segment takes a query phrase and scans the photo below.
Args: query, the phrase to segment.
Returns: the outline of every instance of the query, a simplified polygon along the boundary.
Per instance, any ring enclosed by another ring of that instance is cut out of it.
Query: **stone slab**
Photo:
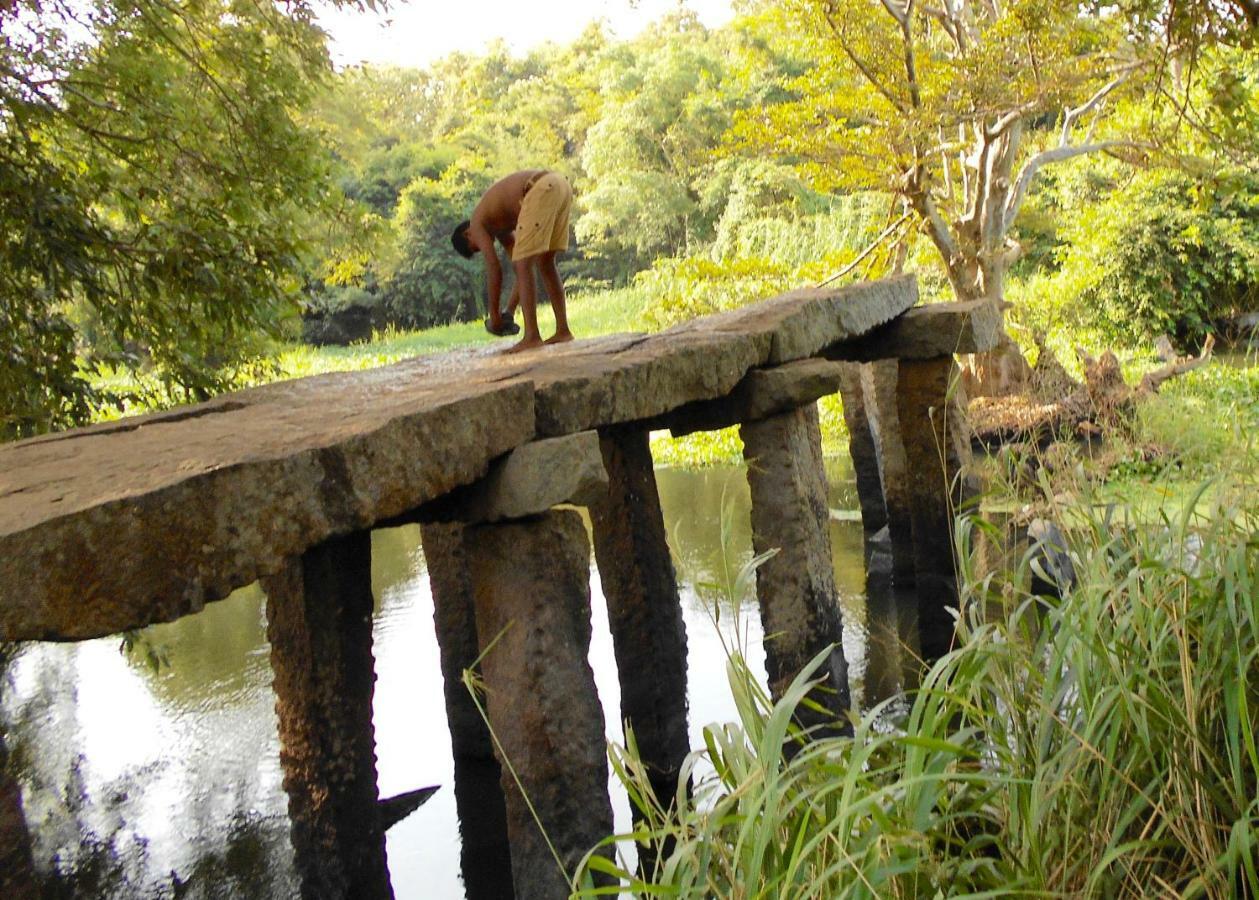
[[[527,520],[468,527],[464,546],[470,564],[487,712],[500,759],[516,897],[560,900],[569,896],[567,880],[557,865],[552,847],[568,873],[574,871],[585,854],[613,831],[604,740],[604,719],[588,657],[591,634],[588,539],[582,518],[574,510],[560,510]]]
[[[406,382],[378,370],[346,377],[306,379],[245,392],[172,414],[141,417],[0,447],[0,639],[80,640],[177,618],[281,568],[283,560],[336,535],[368,527],[482,476],[492,459],[533,436],[532,385],[523,383],[492,387]]]
[[[608,475],[604,467],[598,434],[592,430],[523,444],[492,464],[486,476],[473,484],[455,491],[421,509],[418,514],[421,519],[437,521],[460,521],[470,523],[492,522],[538,515],[559,504],[589,506],[607,496]]]
[[[814,675],[820,681],[810,694],[819,710],[803,705],[796,710],[796,719],[805,727],[828,733],[848,728],[845,718],[850,704],[847,666],[842,647],[842,618],[835,585],[827,502],[827,487],[816,407],[812,405],[741,426],[751,500],[752,544],[756,554],[776,551],[756,569],[757,596],[765,636],[766,668],[770,690],[775,701],[781,698],[793,679],[825,648],[831,647],[826,663]]]
[[[174,619],[280,568],[281,560],[331,537],[392,519],[483,475],[492,459],[530,440],[651,419],[684,405],[727,395],[752,369],[800,359],[870,331],[915,304],[916,282],[903,278],[836,289],[799,291],[652,335],[620,335],[573,342],[508,356],[487,347],[431,355],[364,372],[316,376],[238,392],[204,404],[0,446],[0,639],[78,640]]]
[[[621,719],[635,735],[640,756],[657,799],[666,807],[676,792],[689,745],[687,726],[687,639],[673,562],[666,535],[647,432],[632,426],[605,429],[599,437],[610,480],[603,499],[590,507],[595,553],[611,631],[620,687]]]
[[[271,652],[283,785],[289,799],[290,833],[304,898],[392,897],[386,854],[385,829],[380,817],[372,711],[375,677],[372,649],[371,533],[361,531],[320,544],[289,562],[281,572],[263,580],[267,598],[267,637]]]
[[[927,359],[951,355],[984,352],[995,347],[1002,330],[1001,311],[989,301],[976,301],[933,304],[915,308],[857,340],[836,346],[827,353],[828,358],[851,361],[871,361],[881,359]]]
[[[842,363],[812,358],[788,363],[781,366],[751,370],[729,395],[715,400],[687,404],[649,424],[653,428],[668,428],[676,438],[696,431],[720,429],[744,422],[760,420],[804,405],[839,391]]]
[[[775,365],[817,355],[830,346],[867,333],[907,311],[918,303],[917,281],[912,275],[859,283],[834,288],[816,288],[793,291],[778,298],[687,322],[661,334],[665,335],[695,332],[714,333],[733,332],[760,338],[767,343],[764,364]]]

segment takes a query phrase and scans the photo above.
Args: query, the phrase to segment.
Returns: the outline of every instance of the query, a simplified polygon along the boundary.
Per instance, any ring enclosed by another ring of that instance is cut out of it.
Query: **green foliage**
[[[1165,167],[1124,176],[1111,165],[1089,165],[1066,171],[1039,200],[1047,214],[1060,221],[1051,240],[1053,260],[1012,286],[1010,296],[1019,303],[1018,320],[1041,333],[1076,331],[1075,340],[1149,346],[1155,336],[1166,333],[1186,347],[1196,349],[1221,320],[1259,308],[1259,181],[1243,176],[1204,181]]]
[[[653,301],[644,314],[644,322],[650,329],[658,329],[703,315],[733,308],[773,296],[795,285],[787,268],[764,259],[742,259],[722,264],[699,256],[681,259],[661,259],[651,269],[636,277],[636,285],[653,296]]]
[[[682,777],[695,776],[694,790],[656,798],[635,747],[612,748],[612,766],[645,817],[630,839],[670,843],[653,870],[637,874],[590,857],[590,869],[612,869],[636,894],[649,896],[840,897],[965,895],[1144,896],[1154,883],[1167,895],[1228,898],[1259,891],[1259,743],[1259,584],[1259,546],[1254,539],[1257,459],[1247,472],[1217,486],[1205,516],[1193,501],[1153,529],[1124,525],[1084,495],[1058,507],[1053,484],[1043,498],[1053,519],[1076,523],[1066,534],[1078,581],[1061,602],[1028,594],[1035,551],[1015,557],[1009,568],[987,573],[967,568],[960,646],[931,669],[903,713],[884,705],[858,718],[853,739],[823,738],[796,747],[789,716],[808,688],[806,672],[773,704],[739,655],[731,657],[728,674],[740,721],[704,729],[704,747],[690,756]],[[973,521],[961,529],[962,544],[1003,538],[997,525]],[[594,896],[587,876],[578,875],[579,896]]]
[[[425,327],[479,318],[480,301],[484,292],[479,259],[467,260],[455,253],[449,238],[455,224],[464,219],[490,180],[483,175],[460,178],[450,169],[451,176],[436,180],[416,178],[404,191],[393,220],[400,239],[400,264],[388,276],[383,289],[384,305],[395,322],[411,327]]]
[[[260,350],[259,336],[276,332],[294,304],[309,218],[335,206],[326,159],[313,133],[295,119],[329,69],[323,40],[304,2],[277,7],[220,0],[192,0],[171,5],[140,0],[79,4],[26,0],[0,10],[6,39],[0,49],[0,170],[3,180],[0,308],[11,347],[0,360],[0,434],[13,437],[77,422],[108,399],[87,386],[88,370],[102,364],[144,369],[171,394],[198,399],[224,387]]]
[[[1094,206],[1081,208],[1062,230],[1070,246],[1062,261],[1062,284],[1107,333],[1124,341],[1141,341],[1166,332],[1186,345],[1198,345],[1219,319],[1259,309],[1259,180],[1217,189],[1174,173],[1156,172],[1141,174]]]

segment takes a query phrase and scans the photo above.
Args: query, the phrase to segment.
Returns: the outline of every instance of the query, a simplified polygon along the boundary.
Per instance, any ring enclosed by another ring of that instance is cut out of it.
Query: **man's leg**
[[[556,330],[554,336],[547,340],[546,343],[559,343],[573,340],[573,336],[569,328],[566,312],[566,300],[563,286],[556,265],[556,251],[550,251],[541,255],[539,261],[539,270],[550,299],[556,322]]]
[[[520,304],[523,315],[525,331],[521,341],[504,351],[510,353],[525,350],[542,345],[537,322],[535,290],[533,272],[533,266],[538,257],[534,256],[513,262]]]

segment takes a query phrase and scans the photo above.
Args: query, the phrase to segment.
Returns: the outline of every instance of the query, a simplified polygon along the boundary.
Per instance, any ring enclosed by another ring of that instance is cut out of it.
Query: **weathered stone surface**
[[[664,332],[661,336],[696,331],[707,333],[731,332],[760,336],[769,343],[763,364],[776,365],[816,355],[832,345],[867,333],[913,307],[918,301],[917,282],[911,275],[877,281],[859,283],[836,288],[804,289],[793,291],[778,298],[695,320]]]
[[[879,454],[871,420],[866,406],[860,367],[855,364],[840,364],[842,406],[849,437],[849,449],[854,468],[863,526],[868,536],[887,526],[887,511],[884,503],[882,482],[879,470]]]
[[[603,500],[590,506],[596,557],[614,645],[621,692],[621,716],[635,734],[640,754],[658,798],[667,806],[675,792],[683,760],[688,752],[686,671],[687,655],[686,635],[673,564],[665,532],[647,432],[629,425],[605,430],[601,436],[603,458],[610,479]]]
[[[590,642],[589,547],[580,514],[564,509],[527,520],[469,527],[465,546],[472,578],[488,715],[500,748],[516,898],[567,898],[569,889],[522,795],[522,787],[566,869],[572,872],[585,853],[613,830],[604,751],[604,722],[587,656]],[[521,779],[518,787],[508,767]]]
[[[651,428],[669,428],[675,437],[703,430],[713,430],[786,412],[834,393],[839,389],[842,364],[820,359],[805,359],[775,367],[751,370],[727,396],[714,400],[688,404],[647,424]]]
[[[330,537],[396,517],[482,475],[491,459],[537,436],[554,436],[657,417],[684,404],[725,396],[754,368],[800,359],[872,329],[913,305],[918,294],[911,278],[837,289],[797,292],[650,336],[626,335],[584,341],[508,356],[481,349],[434,355],[371,371],[312,377],[244,391],[202,405],[21,442],[0,448],[0,639],[82,639],[176,618],[278,569],[282,560]]]
[[[959,605],[953,523],[955,514],[969,498],[965,478],[970,459],[970,436],[954,398],[960,373],[951,356],[932,360],[901,360],[897,388],[897,411],[906,460],[906,477],[914,550],[915,585],[918,598],[918,629],[922,658],[930,663],[948,651],[953,639],[955,624],[949,609]]]
[[[516,519],[539,514],[562,502],[586,507],[603,498],[607,491],[607,476],[602,459],[598,434],[592,430],[524,444],[493,463],[485,477],[471,485],[457,490],[420,510],[418,515],[440,520],[451,519],[475,523]]]
[[[558,357],[528,374],[537,384],[537,427],[539,435],[554,435],[646,419],[693,400],[711,398],[727,394],[751,368],[762,363],[764,355],[755,336],[738,334],[709,334],[648,335],[619,353]]]
[[[280,744],[280,757],[292,826],[291,835],[305,898],[391,897],[383,825],[379,816],[372,706],[375,679],[372,654],[372,599],[370,574],[371,532],[361,531],[320,544],[264,582]]]
[[[910,359],[926,359],[959,354],[984,352],[995,347],[1002,330],[1002,312],[987,300],[926,305],[912,309],[892,321],[873,330],[862,338],[834,346],[827,354],[828,358],[853,361],[868,361],[893,358]]]
[[[860,375],[864,404],[877,457],[892,555],[892,575],[898,590],[913,587],[915,574],[913,536],[908,485],[908,466],[901,434],[897,402],[898,363],[893,359],[861,365]]]
[[[532,391],[528,384],[487,387],[408,382],[384,370],[280,383],[174,413],[141,417],[0,447],[0,639],[83,639],[177,618],[279,569],[284,559],[322,541],[403,512],[484,474],[490,460],[533,436]]]
[[[456,759],[493,759],[493,743],[488,729],[463,680],[463,671],[473,666],[479,654],[471,580],[463,542],[463,524],[433,524],[421,525],[421,539],[434,607],[434,624],[439,647],[445,704],[453,754]]]
[[[833,643],[829,661],[817,675],[825,680],[813,693],[813,699],[831,714],[820,716],[802,707],[797,716],[805,726],[835,727],[836,717],[846,716],[850,703],[847,670],[842,648],[842,625],[835,584],[829,529],[827,493],[816,407],[809,406],[741,426],[751,497],[753,548],[759,554],[777,548],[777,553],[756,571],[758,600],[764,629],[769,687],[777,700],[790,683],[819,652]]]

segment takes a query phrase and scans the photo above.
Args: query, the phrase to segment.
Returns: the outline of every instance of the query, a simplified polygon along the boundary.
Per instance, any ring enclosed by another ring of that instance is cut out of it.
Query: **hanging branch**
[[[875,240],[869,245],[853,260],[838,272],[817,283],[814,287],[820,288],[828,285],[850,273],[868,256],[875,250],[897,229],[913,214],[906,212],[896,221],[885,228]]]

